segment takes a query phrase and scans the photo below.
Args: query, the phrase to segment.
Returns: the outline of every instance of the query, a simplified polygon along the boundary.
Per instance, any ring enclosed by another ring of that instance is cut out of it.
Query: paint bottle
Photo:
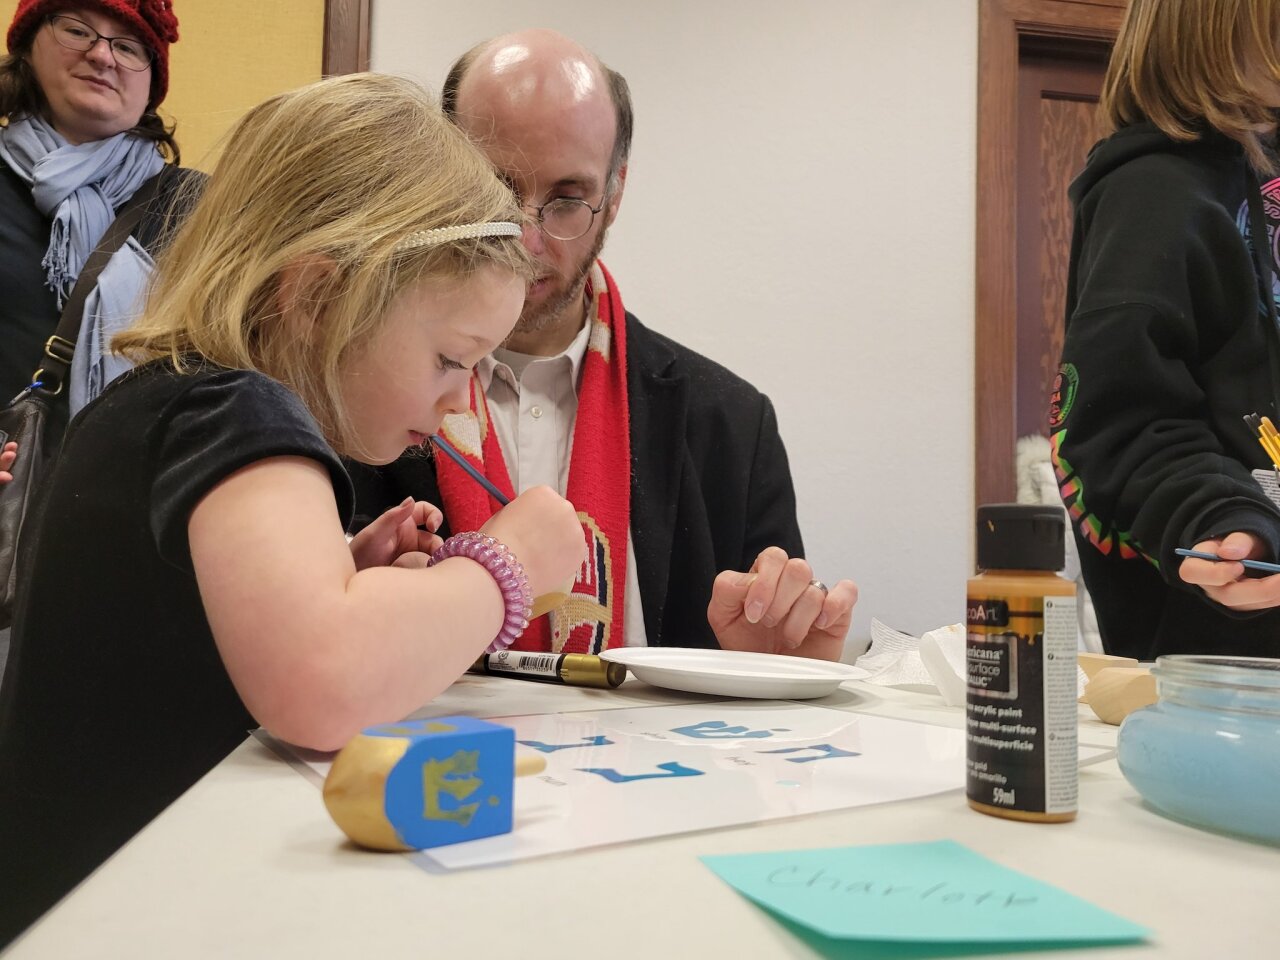
[[[1063,509],[1050,505],[999,504],[979,506],[977,517],[977,561],[980,574],[967,582],[966,698],[967,796],[971,808],[991,815],[1034,822],[1064,822],[1076,817],[1078,786],[1077,731],[1077,629],[1075,584],[1056,573],[1064,567],[1065,529]]]

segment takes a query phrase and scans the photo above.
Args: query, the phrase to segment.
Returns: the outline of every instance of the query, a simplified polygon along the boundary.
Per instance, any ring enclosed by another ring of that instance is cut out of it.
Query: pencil
[[[1244,415],[1243,419],[1250,430],[1256,433],[1260,444],[1276,469],[1280,470],[1280,435],[1268,417],[1260,417],[1256,414]]]
[[[1264,434],[1260,434],[1258,439],[1261,445],[1274,466],[1280,467],[1280,443]]]
[[[442,452],[460,466],[463,470],[480,484],[497,501],[504,506],[509,505],[510,499],[504,494],[486,477],[481,473],[460,453],[438,434],[431,434],[430,439],[438,448]]]
[[[1274,465],[1280,466],[1280,434],[1267,416],[1261,416],[1260,421],[1260,436],[1265,437],[1267,441],[1264,445]]]

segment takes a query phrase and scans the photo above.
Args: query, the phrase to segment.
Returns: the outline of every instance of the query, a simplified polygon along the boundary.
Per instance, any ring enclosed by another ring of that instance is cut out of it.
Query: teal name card
[[[953,841],[928,842],[705,857],[701,860],[724,881],[762,907],[832,939],[924,944],[1008,945],[1013,944],[1060,945],[1114,944],[1144,940],[1149,931],[1050,885],[1004,867]]]

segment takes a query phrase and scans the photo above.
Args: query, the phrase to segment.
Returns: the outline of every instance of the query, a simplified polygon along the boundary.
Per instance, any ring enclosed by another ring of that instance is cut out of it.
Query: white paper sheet
[[[437,866],[457,868],[495,864],[595,846],[917,797],[964,787],[965,738],[962,730],[778,701],[717,703],[500,718],[497,722],[515,728],[518,750],[541,752],[548,764],[544,773],[515,781],[515,826],[511,834],[429,849],[420,855]],[[330,764],[311,758],[307,765],[323,778]],[[1081,758],[1102,752],[1081,746]]]

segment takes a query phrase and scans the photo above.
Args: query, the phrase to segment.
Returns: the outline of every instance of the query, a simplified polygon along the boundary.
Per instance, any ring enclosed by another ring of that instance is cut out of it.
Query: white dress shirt
[[[566,350],[554,357],[533,356],[499,348],[478,363],[477,372],[486,395],[491,423],[497,434],[515,493],[543,484],[566,495],[578,403],[577,388],[591,325],[586,324]],[[645,646],[647,642],[632,539],[628,528],[624,598],[624,629],[626,646]]]

